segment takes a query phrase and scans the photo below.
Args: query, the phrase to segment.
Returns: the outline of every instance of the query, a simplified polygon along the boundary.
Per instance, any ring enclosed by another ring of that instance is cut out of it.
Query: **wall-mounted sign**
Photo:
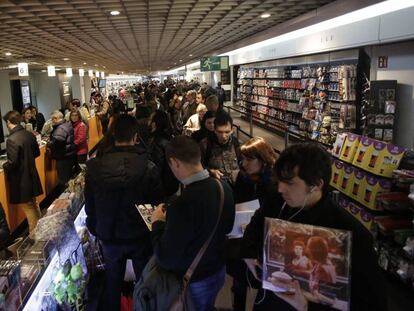
[[[100,76],[100,72],[98,71],[96,71],[95,74],[98,79]]]
[[[378,59],[378,68],[388,68],[388,56],[379,56]]]
[[[18,63],[18,75],[21,76],[29,76],[28,65],[27,63]]]
[[[205,57],[201,58],[200,63],[200,71],[202,72],[213,71],[228,70],[229,68],[229,57],[227,56],[212,56],[210,57]]]
[[[79,69],[79,76],[82,77],[84,76],[84,69]]]
[[[93,70],[88,70],[88,75],[89,77],[93,77],[94,75],[93,74]]]
[[[101,78],[104,79],[105,77],[105,72],[101,72]]]
[[[72,68],[66,68],[66,76],[68,77],[72,77],[73,73]]]
[[[55,66],[48,66],[47,68],[48,76],[51,77],[57,76],[56,75]]]

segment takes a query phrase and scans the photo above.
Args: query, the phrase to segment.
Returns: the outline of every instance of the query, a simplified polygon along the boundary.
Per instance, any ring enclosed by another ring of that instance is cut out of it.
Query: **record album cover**
[[[285,292],[294,291],[293,284],[297,280],[304,295],[309,301],[324,304],[339,310],[350,310],[350,270],[351,248],[351,232],[347,231],[296,223],[278,219],[266,218],[265,223],[265,235],[263,261],[263,277],[262,282],[263,288],[276,292]]]

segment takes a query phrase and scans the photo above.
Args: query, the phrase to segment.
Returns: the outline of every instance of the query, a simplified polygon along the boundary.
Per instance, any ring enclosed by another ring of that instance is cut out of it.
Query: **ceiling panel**
[[[257,32],[274,26],[331,2],[332,0],[152,0],[1,0],[0,5],[0,64],[14,64],[20,61],[34,60],[42,66],[50,64],[61,66],[86,67],[85,62],[97,69],[109,71],[142,72],[168,69],[181,61],[196,60],[213,50],[225,47]],[[267,20],[259,17],[266,11],[272,15]],[[121,13],[117,16],[109,15],[113,9]],[[11,52],[12,56],[6,57],[4,52]],[[62,58],[70,58],[66,62]],[[193,55],[190,60],[189,54]]]

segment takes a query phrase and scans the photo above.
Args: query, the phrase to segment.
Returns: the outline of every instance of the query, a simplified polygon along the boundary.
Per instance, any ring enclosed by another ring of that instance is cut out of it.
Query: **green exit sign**
[[[204,57],[200,59],[200,71],[202,72],[211,71],[215,71],[228,70],[229,68],[229,57],[227,56],[211,56],[209,57]]]

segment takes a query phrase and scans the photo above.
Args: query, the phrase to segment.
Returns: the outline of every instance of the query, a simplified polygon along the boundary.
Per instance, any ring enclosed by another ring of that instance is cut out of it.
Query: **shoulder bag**
[[[223,187],[220,181],[216,180],[219,187],[220,196],[219,215],[214,228],[209,237],[197,254],[190,266],[187,270],[183,278],[179,278],[175,274],[165,270],[159,266],[154,255],[149,261],[145,267],[138,282],[135,287],[134,292],[134,303],[133,310],[138,311],[158,311],[162,310],[177,311],[191,311],[195,310],[190,293],[187,289],[192,275],[208,247],[217,229],[222,214],[224,202],[224,192]]]

